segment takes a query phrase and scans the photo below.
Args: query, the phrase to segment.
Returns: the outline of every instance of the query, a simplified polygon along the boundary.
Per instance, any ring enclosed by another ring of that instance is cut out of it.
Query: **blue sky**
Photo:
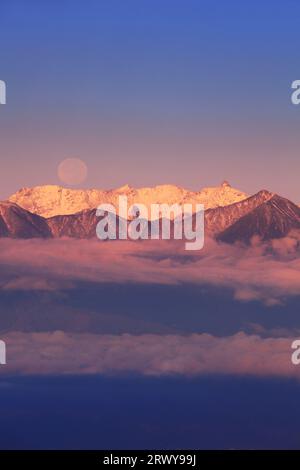
[[[300,192],[298,183],[300,107],[292,106],[290,99],[292,81],[300,78],[300,60],[298,55],[300,4],[296,1],[261,1],[151,0],[129,0],[73,1],[1,0],[0,57],[0,78],[7,83],[7,105],[0,108],[1,197],[5,198],[20,187],[59,182],[56,172],[58,163],[65,158],[77,156],[85,161],[90,171],[85,187],[115,187],[128,183],[135,186],[173,183],[196,189],[209,185],[216,185],[226,178],[235,186],[252,193],[264,187],[300,202]]]

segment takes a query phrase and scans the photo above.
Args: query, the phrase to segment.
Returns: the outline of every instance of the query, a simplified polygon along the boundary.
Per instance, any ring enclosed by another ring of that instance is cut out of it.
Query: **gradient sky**
[[[0,78],[7,82],[7,105],[0,107],[0,136],[1,182],[0,197],[5,198],[21,187],[42,184],[59,184],[56,170],[60,161],[69,157],[78,157],[85,161],[90,171],[84,187],[116,187],[127,183],[138,186],[173,183],[194,189],[217,184],[227,178],[232,185],[250,193],[266,187],[300,203],[299,177],[300,173],[300,108],[291,104],[291,82],[300,78],[299,29],[300,3],[296,0],[226,0],[96,0],[43,0],[1,0],[0,15]]]

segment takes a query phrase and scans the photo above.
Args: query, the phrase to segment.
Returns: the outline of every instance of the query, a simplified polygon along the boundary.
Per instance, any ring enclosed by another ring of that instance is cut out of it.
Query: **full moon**
[[[78,158],[67,158],[60,163],[57,171],[59,179],[64,183],[70,185],[78,185],[84,182],[87,176],[87,166],[83,161]]]

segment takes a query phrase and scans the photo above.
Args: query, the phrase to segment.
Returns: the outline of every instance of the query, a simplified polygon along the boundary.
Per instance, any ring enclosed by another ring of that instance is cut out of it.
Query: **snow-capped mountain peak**
[[[197,204],[204,204],[205,209],[229,205],[247,198],[247,194],[231,187],[226,181],[221,186],[204,188],[199,191],[193,191],[170,184],[160,185],[153,187],[133,188],[127,184],[116,189],[109,190],[95,189],[71,189],[53,185],[38,186],[31,188],[22,188],[10,197],[9,201],[17,204],[21,207],[33,213],[47,218],[52,216],[73,214],[86,209],[93,209],[102,203],[109,203],[117,207],[118,203],[118,197],[123,194],[127,196],[129,205],[140,203],[146,205],[148,209],[151,203],[161,203],[173,204],[177,203],[181,205],[185,203]]]

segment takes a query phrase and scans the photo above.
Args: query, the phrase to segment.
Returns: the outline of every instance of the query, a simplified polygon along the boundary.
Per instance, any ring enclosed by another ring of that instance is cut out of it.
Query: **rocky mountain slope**
[[[13,203],[7,201],[3,202],[0,202],[0,237],[23,238],[47,238],[53,236],[47,222],[45,219],[35,214],[33,214],[25,210]]]
[[[255,194],[239,202],[222,207],[219,207],[205,211],[205,229],[207,234],[214,236],[220,233],[226,229],[239,219],[243,217],[254,209],[262,204],[272,198],[273,194],[266,190],[262,190]]]
[[[255,235],[262,240],[267,240],[284,237],[293,229],[300,229],[300,208],[290,201],[275,194],[264,202],[242,217],[237,220],[217,236],[219,240],[229,243],[240,241],[248,244]]]

